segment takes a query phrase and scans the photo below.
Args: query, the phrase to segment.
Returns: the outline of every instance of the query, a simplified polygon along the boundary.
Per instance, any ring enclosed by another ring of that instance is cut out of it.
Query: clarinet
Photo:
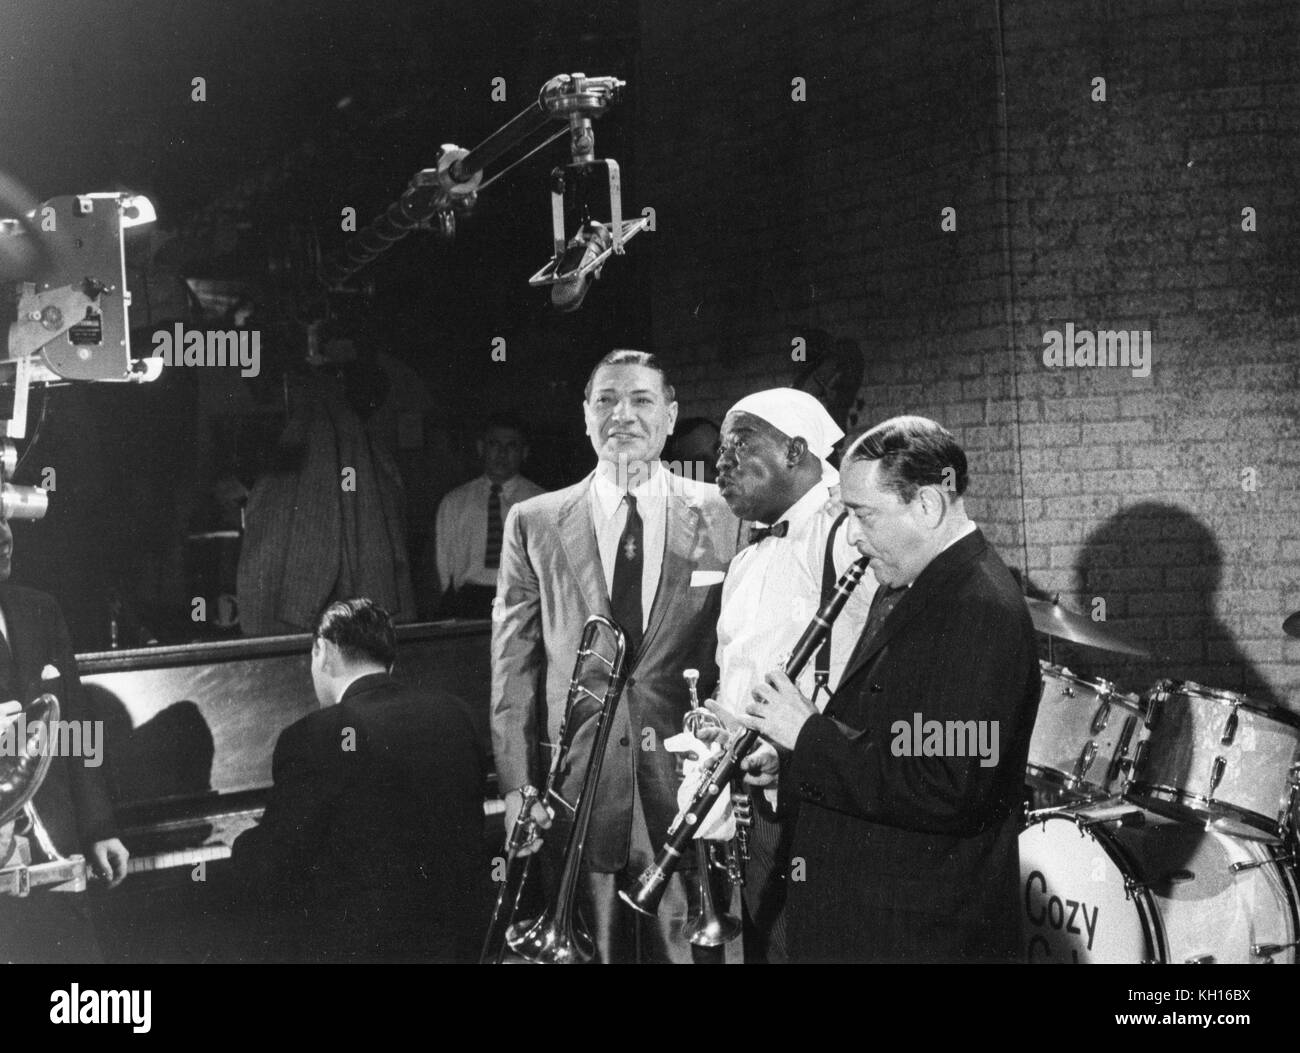
[[[726,747],[705,769],[702,778],[689,803],[675,818],[668,830],[667,839],[654,861],[639,877],[633,890],[620,890],[619,897],[629,906],[641,913],[652,916],[656,913],[670,877],[674,873],[700,825],[712,809],[720,794],[726,790],[739,769],[740,761],[756,748],[760,737],[757,731],[747,728],[733,735]],[[851,565],[840,578],[832,595],[817,613],[800,638],[784,667],[784,672],[792,679],[796,678],[824,641],[833,624],[867,569],[869,558],[863,557]]]

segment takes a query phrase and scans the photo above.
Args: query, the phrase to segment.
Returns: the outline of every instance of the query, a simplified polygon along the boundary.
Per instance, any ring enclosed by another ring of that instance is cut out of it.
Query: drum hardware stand
[[[1059,815],[1072,819],[1082,835],[1089,827],[1110,823],[1116,823],[1122,826],[1139,826],[1145,824],[1145,815],[1139,808],[1133,808],[1115,815],[1105,816],[1089,815],[1077,810],[1083,808],[1105,807],[1127,803],[1121,798],[1113,797],[1099,800],[1080,802],[1076,801],[1061,805],[1031,811],[1026,814],[1026,826],[1031,826],[1041,822],[1045,825],[1048,818]]]

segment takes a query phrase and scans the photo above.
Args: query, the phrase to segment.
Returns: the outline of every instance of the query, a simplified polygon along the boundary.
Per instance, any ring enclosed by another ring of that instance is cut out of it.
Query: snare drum
[[[1085,808],[1072,813],[1057,813],[1026,828],[1019,836],[1025,956],[1030,963],[1295,963],[1299,923],[1295,880],[1268,845],[1178,823],[1129,809],[1139,825],[1119,825],[1118,814],[1092,814]]]
[[[1042,662],[1042,689],[1027,762],[1026,781],[1042,789],[1060,790],[1067,799],[1084,800],[1121,794],[1133,748],[1143,723],[1139,698],[1119,693],[1110,681],[1084,679],[1061,667]]]
[[[1147,809],[1177,819],[1207,824],[1236,836],[1271,841],[1283,840],[1294,789],[1290,771],[1300,754],[1300,718],[1276,707],[1251,701],[1245,696],[1188,682],[1160,681],[1147,695],[1146,716],[1147,738],[1139,747],[1125,797]]]

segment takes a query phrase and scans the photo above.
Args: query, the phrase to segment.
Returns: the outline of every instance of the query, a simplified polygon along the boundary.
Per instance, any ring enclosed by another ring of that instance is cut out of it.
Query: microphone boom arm
[[[322,263],[321,276],[327,288],[338,289],[351,277],[415,229],[437,229],[446,239],[454,236],[457,215],[473,209],[479,191],[531,155],[531,151],[485,182],[486,168],[546,130],[552,121],[563,120],[570,124],[571,153],[576,164],[607,164],[611,169],[611,191],[618,189],[617,162],[596,162],[591,119],[602,115],[620,96],[626,82],[614,77],[589,77],[581,73],[557,75],[542,86],[535,101],[470,151],[453,144],[443,144],[436,165],[416,172],[399,198]],[[621,202],[614,202],[619,221],[611,231],[615,251],[621,253],[623,243],[649,224],[647,218],[625,225],[621,222]],[[562,195],[555,258],[547,266],[554,272],[564,250]],[[568,273],[536,281],[542,272],[530,279],[530,285],[548,284],[575,276]]]

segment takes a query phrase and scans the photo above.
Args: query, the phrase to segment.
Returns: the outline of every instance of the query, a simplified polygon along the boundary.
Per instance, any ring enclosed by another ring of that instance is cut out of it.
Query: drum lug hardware
[[[1294,941],[1287,943],[1278,943],[1252,944],[1251,951],[1254,956],[1261,958],[1271,958],[1280,952],[1300,946],[1300,941]]]
[[[1160,704],[1165,696],[1165,682],[1161,681],[1146,696],[1145,724],[1148,730],[1155,728],[1158,722]]]
[[[1230,864],[1229,869],[1231,873],[1235,874],[1269,865],[1277,865],[1288,864],[1293,861],[1293,854],[1289,852],[1251,862],[1237,862]]]
[[[1089,740],[1082,750],[1076,762],[1073,777],[1077,781],[1082,780],[1095,760],[1098,750],[1095,741]]]
[[[1232,744],[1238,727],[1238,721],[1237,708],[1234,707],[1225,724],[1221,739],[1221,744],[1226,746]]]
[[[1109,700],[1105,698],[1099,707],[1093,719],[1091,726],[1091,733],[1098,736],[1107,726],[1111,710],[1111,705]]]
[[[1215,964],[1216,960],[1213,954],[1198,954],[1184,960],[1184,964],[1198,965],[1203,964]]]
[[[1221,756],[1216,756],[1212,768],[1209,790],[1206,796],[1208,800],[1212,801],[1214,797],[1214,793],[1221,781],[1226,770],[1227,762],[1225,758]]]
[[[1146,891],[1148,887],[1147,883],[1128,877],[1124,877],[1124,887],[1126,900],[1134,899],[1136,895]]]

